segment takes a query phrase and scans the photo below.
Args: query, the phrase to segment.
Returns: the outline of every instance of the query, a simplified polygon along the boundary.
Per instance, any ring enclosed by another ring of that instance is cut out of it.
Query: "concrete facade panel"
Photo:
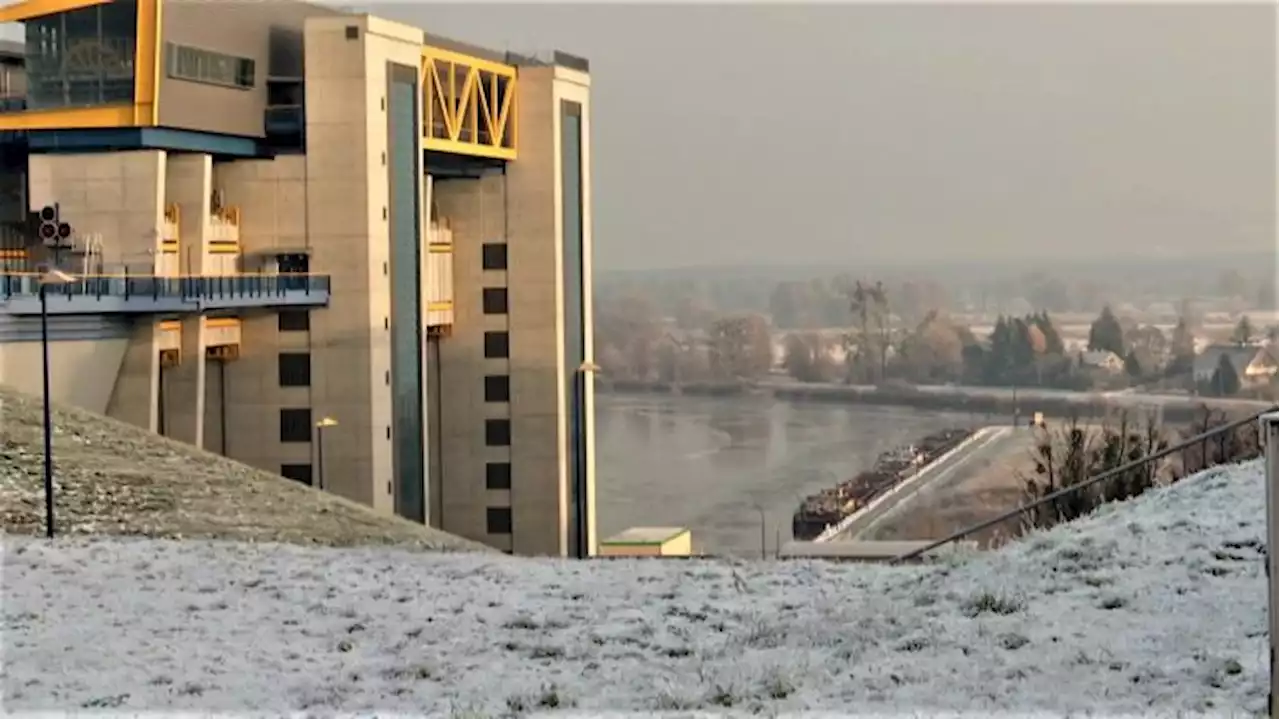
[[[97,339],[74,341],[55,341],[50,343],[50,385],[51,397],[56,404],[80,407],[92,412],[106,414],[114,385],[129,343],[128,339]],[[43,396],[42,343],[38,341],[0,343],[0,383],[32,396]]]
[[[335,9],[312,3],[288,2],[251,3],[241,2],[168,2],[164,8],[162,41],[253,60],[255,64],[255,81],[252,88],[230,87],[170,77],[163,53],[160,75],[160,126],[251,137],[263,137],[268,77],[302,77],[302,28],[307,17],[334,17]]]

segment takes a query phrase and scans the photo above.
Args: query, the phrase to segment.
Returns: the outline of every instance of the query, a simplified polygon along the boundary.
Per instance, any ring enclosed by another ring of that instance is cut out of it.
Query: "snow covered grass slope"
[[[371,544],[390,544],[428,550],[493,552],[487,547],[335,496],[112,419],[75,408],[54,407],[55,525],[60,533],[91,535],[110,534],[151,537],[228,539],[340,546]],[[14,534],[44,534],[42,402],[0,385],[0,530]]]
[[[448,712],[491,715],[575,706],[578,710],[850,711],[1092,711],[1109,714],[1235,713],[1265,708],[1266,589],[1261,554],[1265,523],[1261,463],[1217,469],[994,553],[958,558],[945,565],[896,568],[848,564],[635,560],[578,562],[479,555],[432,555],[385,548],[326,549],[241,543],[76,538],[54,542],[4,538],[4,701],[7,711],[88,707],[163,710]]]

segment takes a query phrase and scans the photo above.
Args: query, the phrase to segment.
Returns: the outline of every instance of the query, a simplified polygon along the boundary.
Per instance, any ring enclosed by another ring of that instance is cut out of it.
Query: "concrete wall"
[[[109,265],[127,264],[138,271],[151,271],[160,248],[166,183],[167,159],[165,151],[143,150],[111,153],[35,155],[29,157],[29,209],[34,210],[56,202],[60,203],[63,220],[71,223],[80,234],[101,234],[103,240],[103,261]]]
[[[104,261],[108,266],[125,266],[139,272],[154,271],[162,237],[168,159],[164,151],[146,150],[113,153],[38,155],[29,157],[29,207],[33,210],[56,202],[60,204],[63,220],[71,223],[79,233],[101,235]],[[111,416],[154,430],[156,426],[156,394],[159,372],[158,334],[147,321],[135,324],[105,410]]]
[[[280,408],[306,408],[312,406],[311,388],[281,387],[278,381],[278,360],[280,351],[309,351],[309,333],[279,333],[277,315],[272,312],[248,312],[241,315],[240,355],[224,367],[225,384],[219,390],[225,392],[227,412],[225,444],[228,456],[270,472],[279,472],[282,464],[305,464],[311,462],[312,451],[309,443],[280,443]],[[270,160],[253,160],[219,163],[213,167],[214,185],[224,191],[227,203],[241,208],[241,248],[249,259],[278,250],[294,251],[306,247],[307,225],[306,160],[300,156],[285,156]],[[206,368],[206,417],[209,417],[208,372]],[[219,435],[217,448],[220,452],[224,439]],[[210,436],[206,428],[206,447]]]
[[[390,279],[389,270],[386,89],[388,61],[416,68],[420,62],[421,30],[365,16],[309,19],[305,28],[308,162],[308,218],[313,251],[312,270],[332,275],[331,309],[314,313],[310,338],[314,349],[312,374],[317,412],[338,419],[339,425],[326,432],[326,472],[334,489],[385,512],[394,511],[391,410]],[[356,27],[356,38],[348,38],[347,27]]]
[[[455,323],[451,335],[441,342],[440,383],[444,418],[439,443],[441,477],[433,514],[441,518],[443,529],[524,555],[562,555],[569,551],[566,387],[576,369],[565,366],[564,343],[560,142],[559,105],[563,98],[583,104],[583,187],[590,188],[588,76],[561,68],[521,68],[519,88],[520,157],[502,173],[478,179],[439,179],[434,188],[441,218],[451,223],[454,242]],[[484,402],[485,375],[509,375],[511,388],[509,403]],[[511,446],[491,447],[485,445],[485,419],[510,419]],[[483,270],[481,262],[482,245],[495,242],[507,243],[508,270]],[[589,383],[586,398],[589,505],[594,507],[593,399]],[[504,287],[508,289],[509,313],[485,315],[481,304],[484,287]],[[493,462],[511,463],[511,490],[486,489],[485,464]],[[484,358],[484,332],[509,332],[510,358]],[[512,534],[491,534],[487,531],[486,510],[505,507],[512,509]],[[585,188],[583,200],[584,282],[590,287],[590,194]],[[586,357],[592,357],[589,292],[584,299]],[[595,547],[594,512],[590,512],[588,544]]]
[[[105,414],[129,342],[127,338],[50,342],[50,388],[54,403],[84,408],[89,411]],[[0,343],[0,383],[33,396],[42,396],[42,344],[38,341]]]
[[[319,5],[288,0],[260,3],[222,0],[218,2],[166,2],[163,15],[163,41],[256,60],[256,83],[252,89],[242,89],[169,78],[167,62],[163,53],[160,88],[160,122],[161,126],[262,138],[264,132],[264,113],[267,103],[267,75],[302,77],[302,34],[305,18],[314,16],[333,17],[337,11]]]
[[[507,272],[482,270],[482,245],[487,242],[506,242],[505,178],[497,173],[481,179],[438,179],[434,184],[434,197],[441,217],[451,225],[454,248],[454,323],[450,335],[440,341],[439,386],[440,424],[436,448],[439,479],[432,500],[444,530],[505,550],[522,551],[512,535],[490,535],[487,530],[486,509],[512,506],[513,495],[522,490],[521,475],[513,462],[511,447],[488,447],[485,443],[485,419],[511,417],[512,405],[484,402],[484,376],[511,374],[518,359],[513,350],[511,359],[483,357],[485,331],[509,332],[510,315],[484,315],[482,304],[483,287],[507,287]],[[486,490],[486,463],[512,462],[512,490]],[[428,372],[434,374],[434,363]]]

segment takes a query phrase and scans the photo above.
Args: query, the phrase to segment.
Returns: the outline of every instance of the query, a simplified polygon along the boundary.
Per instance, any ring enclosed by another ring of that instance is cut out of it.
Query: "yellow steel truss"
[[[423,147],[428,150],[508,160],[514,160],[517,154],[516,69],[512,66],[438,48],[427,46],[422,49],[423,107]]]

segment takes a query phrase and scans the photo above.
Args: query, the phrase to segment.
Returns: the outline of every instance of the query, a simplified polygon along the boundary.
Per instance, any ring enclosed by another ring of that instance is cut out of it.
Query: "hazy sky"
[[[1273,5],[983,5],[450,5],[378,5],[372,11],[468,42],[525,52],[558,49],[588,57],[592,65],[597,258],[608,269],[747,263],[801,264],[1007,255],[1052,257],[1108,252],[1180,254],[1219,250],[1259,250],[1276,247],[1276,11]]]
[[[373,4],[370,11],[473,43],[525,52],[560,49],[590,58],[593,77],[595,232],[598,267],[616,269],[735,264],[813,264],[1000,256],[1026,258],[1109,252],[1176,256],[1226,250],[1258,251],[1276,247],[1276,6],[1211,4],[775,5]]]

